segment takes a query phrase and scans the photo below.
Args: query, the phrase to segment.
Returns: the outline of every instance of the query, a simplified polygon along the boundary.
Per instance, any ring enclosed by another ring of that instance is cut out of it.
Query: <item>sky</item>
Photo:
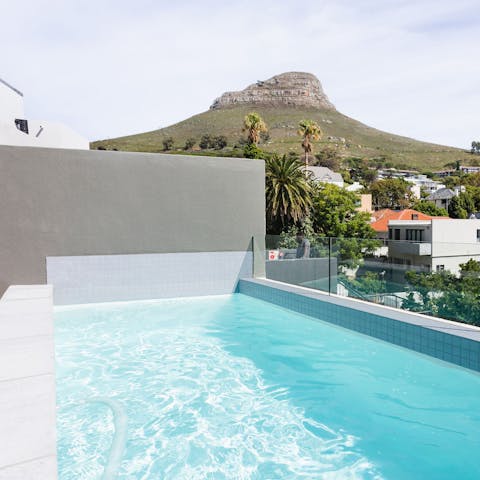
[[[226,91],[240,90],[252,83],[286,71],[305,71],[315,74],[320,80],[327,95],[339,111],[373,127],[390,132],[436,143],[468,148],[473,140],[480,140],[480,15],[480,0],[302,0],[222,0],[95,0],[0,0],[0,77],[24,93],[26,118],[62,122],[92,140],[102,139],[153,130],[167,126],[208,109],[214,99]]]

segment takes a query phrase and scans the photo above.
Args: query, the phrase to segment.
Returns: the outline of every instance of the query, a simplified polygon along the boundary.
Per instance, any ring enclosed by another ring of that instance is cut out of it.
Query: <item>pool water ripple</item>
[[[479,377],[463,370],[446,368],[442,364],[404,350],[293,313],[242,295],[64,308],[56,311],[56,343],[59,461],[59,479],[101,479],[108,465],[109,450],[115,438],[115,418],[110,407],[87,400],[105,397],[125,413],[125,448],[117,469],[119,479],[362,479],[447,478],[465,464],[461,479],[478,478],[472,468],[478,464],[455,449],[460,461],[437,466],[428,461],[429,455],[441,452],[451,440],[437,435],[462,433],[472,452],[479,446],[474,433],[479,422],[468,413],[480,391]],[[471,382],[460,407],[449,396],[456,387]],[[438,380],[432,377],[439,367],[446,383],[443,395],[433,399],[432,392],[439,391]]]

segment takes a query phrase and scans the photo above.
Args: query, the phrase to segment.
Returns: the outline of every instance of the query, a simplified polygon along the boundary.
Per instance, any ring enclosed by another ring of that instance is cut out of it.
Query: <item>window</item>
[[[28,123],[28,121],[24,119],[15,119],[15,125],[17,129],[27,134],[29,134]]]
[[[400,240],[400,229],[395,229],[394,232],[395,237],[393,238],[396,240]]]
[[[407,229],[406,232],[406,240],[413,241],[417,241],[422,242],[423,240],[423,230],[419,229]]]
[[[392,228],[389,228],[388,231],[388,237],[390,240],[393,239],[393,232]],[[478,236],[478,230],[477,232],[477,238]]]
[[[443,271],[445,270],[445,266],[443,265],[437,265],[436,267],[436,271],[439,272]]]
[[[476,233],[477,242],[480,242],[480,229],[478,229],[477,228]]]
[[[418,220],[418,214],[412,214],[411,217],[412,220]]]

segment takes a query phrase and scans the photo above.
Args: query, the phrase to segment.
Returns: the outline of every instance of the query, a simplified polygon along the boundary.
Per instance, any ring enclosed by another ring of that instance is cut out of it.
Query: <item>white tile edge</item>
[[[476,341],[480,341],[480,327],[431,316],[371,303],[366,301],[349,297],[345,297],[306,287],[289,284],[275,280],[263,278],[258,278],[248,279],[241,279],[247,281],[275,288],[292,293],[297,293],[301,295],[321,300],[325,302],[380,316],[394,320],[426,328],[444,332],[456,336]]]

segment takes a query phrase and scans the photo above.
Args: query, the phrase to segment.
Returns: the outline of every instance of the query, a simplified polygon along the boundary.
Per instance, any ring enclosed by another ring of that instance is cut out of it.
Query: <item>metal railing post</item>
[[[331,245],[332,247],[331,237],[328,237],[328,286],[329,296],[331,293]]]

